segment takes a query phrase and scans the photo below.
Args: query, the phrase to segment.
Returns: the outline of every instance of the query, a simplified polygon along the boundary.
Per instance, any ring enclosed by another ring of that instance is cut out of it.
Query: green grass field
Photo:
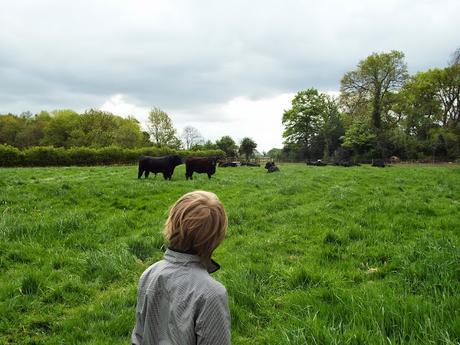
[[[160,177],[138,180],[136,166],[0,169],[0,344],[128,344],[134,321],[137,281],[144,269],[162,257],[163,243],[161,232],[170,205],[185,192],[200,189],[213,191],[222,199],[229,216],[228,236],[214,256],[223,268],[213,276],[227,286],[232,316],[232,337],[235,344],[460,344],[460,167],[397,166],[381,169],[368,166],[350,168],[332,167],[308,167],[302,164],[281,165],[280,174],[266,174],[264,169],[247,167],[220,169],[210,181],[205,175],[197,175],[193,181],[185,181],[183,165],[177,169],[171,182]]]

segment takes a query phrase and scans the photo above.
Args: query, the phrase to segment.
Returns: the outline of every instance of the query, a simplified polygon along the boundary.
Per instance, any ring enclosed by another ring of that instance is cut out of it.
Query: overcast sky
[[[0,113],[48,110],[70,108],[80,112],[90,108],[98,108],[122,115],[132,115],[145,124],[150,108],[157,106],[169,113],[179,134],[187,124],[196,127],[205,138],[214,140],[224,135],[230,135],[237,140],[250,135],[257,143],[260,151],[282,146],[282,114],[297,91],[311,87],[327,92],[337,92],[344,72],[354,69],[358,62],[373,52],[386,52],[394,49],[404,51],[411,74],[433,67],[444,67],[452,53],[460,46],[460,0],[395,0],[249,1],[186,0],[182,1],[129,0],[117,1],[80,0],[76,1],[54,0],[44,1],[0,0]]]

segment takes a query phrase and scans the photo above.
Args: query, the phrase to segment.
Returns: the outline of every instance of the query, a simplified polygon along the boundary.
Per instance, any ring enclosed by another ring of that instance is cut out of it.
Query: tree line
[[[97,149],[111,147],[116,147],[128,149],[153,147],[177,150],[181,149],[197,151],[222,150],[229,159],[241,156],[247,160],[252,156],[257,145],[252,139],[247,137],[242,139],[238,145],[231,136],[224,136],[215,141],[205,140],[199,131],[191,126],[186,126],[180,136],[174,127],[170,116],[159,108],[155,107],[149,112],[147,130],[142,130],[139,121],[132,117],[124,118],[105,111],[91,109],[79,114],[72,110],[58,110],[49,112],[43,111],[34,115],[28,111],[19,115],[11,114],[0,114],[0,144],[22,149],[45,146],[66,149],[83,147]]]
[[[460,49],[455,52],[449,65],[444,68],[435,68],[409,76],[403,52],[393,51],[386,53],[375,53],[360,61],[355,69],[346,73],[341,80],[340,96],[336,98],[312,88],[298,92],[292,101],[292,107],[284,112],[282,120],[285,129],[283,135],[285,142],[283,149],[272,149],[269,154],[278,158],[287,158],[295,160],[308,159],[331,159],[346,156],[361,160],[398,156],[403,159],[429,159],[450,160],[460,157]]]

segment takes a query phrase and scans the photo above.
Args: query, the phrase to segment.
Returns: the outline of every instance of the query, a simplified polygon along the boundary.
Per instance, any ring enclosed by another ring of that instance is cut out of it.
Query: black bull
[[[169,155],[168,156],[158,157],[154,157],[146,156],[141,158],[139,162],[138,177],[140,179],[145,171],[145,178],[148,178],[150,171],[156,175],[158,173],[162,173],[165,180],[171,180],[175,167],[183,163],[179,155]]]
[[[194,172],[199,173],[207,173],[209,180],[216,170],[216,166],[217,158],[211,157],[190,157],[186,159],[186,179],[193,179],[192,176]]]

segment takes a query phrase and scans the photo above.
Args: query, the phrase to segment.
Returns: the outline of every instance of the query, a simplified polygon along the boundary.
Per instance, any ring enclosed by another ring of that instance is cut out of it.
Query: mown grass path
[[[0,344],[127,344],[133,326],[137,280],[146,267],[162,257],[162,228],[169,206],[185,192],[200,189],[213,191],[221,198],[229,215],[229,231],[226,239],[214,256],[223,268],[214,275],[227,287],[231,307],[233,344],[459,344],[460,337],[460,170],[458,166],[448,167],[400,166],[381,169],[368,166],[350,168],[332,167],[308,167],[302,164],[284,164],[279,174],[266,174],[264,169],[244,167],[220,169],[210,181],[205,175],[197,175],[193,181],[185,181],[183,165],[177,168],[172,181],[165,181],[160,177],[137,180],[135,166],[0,169]]]

